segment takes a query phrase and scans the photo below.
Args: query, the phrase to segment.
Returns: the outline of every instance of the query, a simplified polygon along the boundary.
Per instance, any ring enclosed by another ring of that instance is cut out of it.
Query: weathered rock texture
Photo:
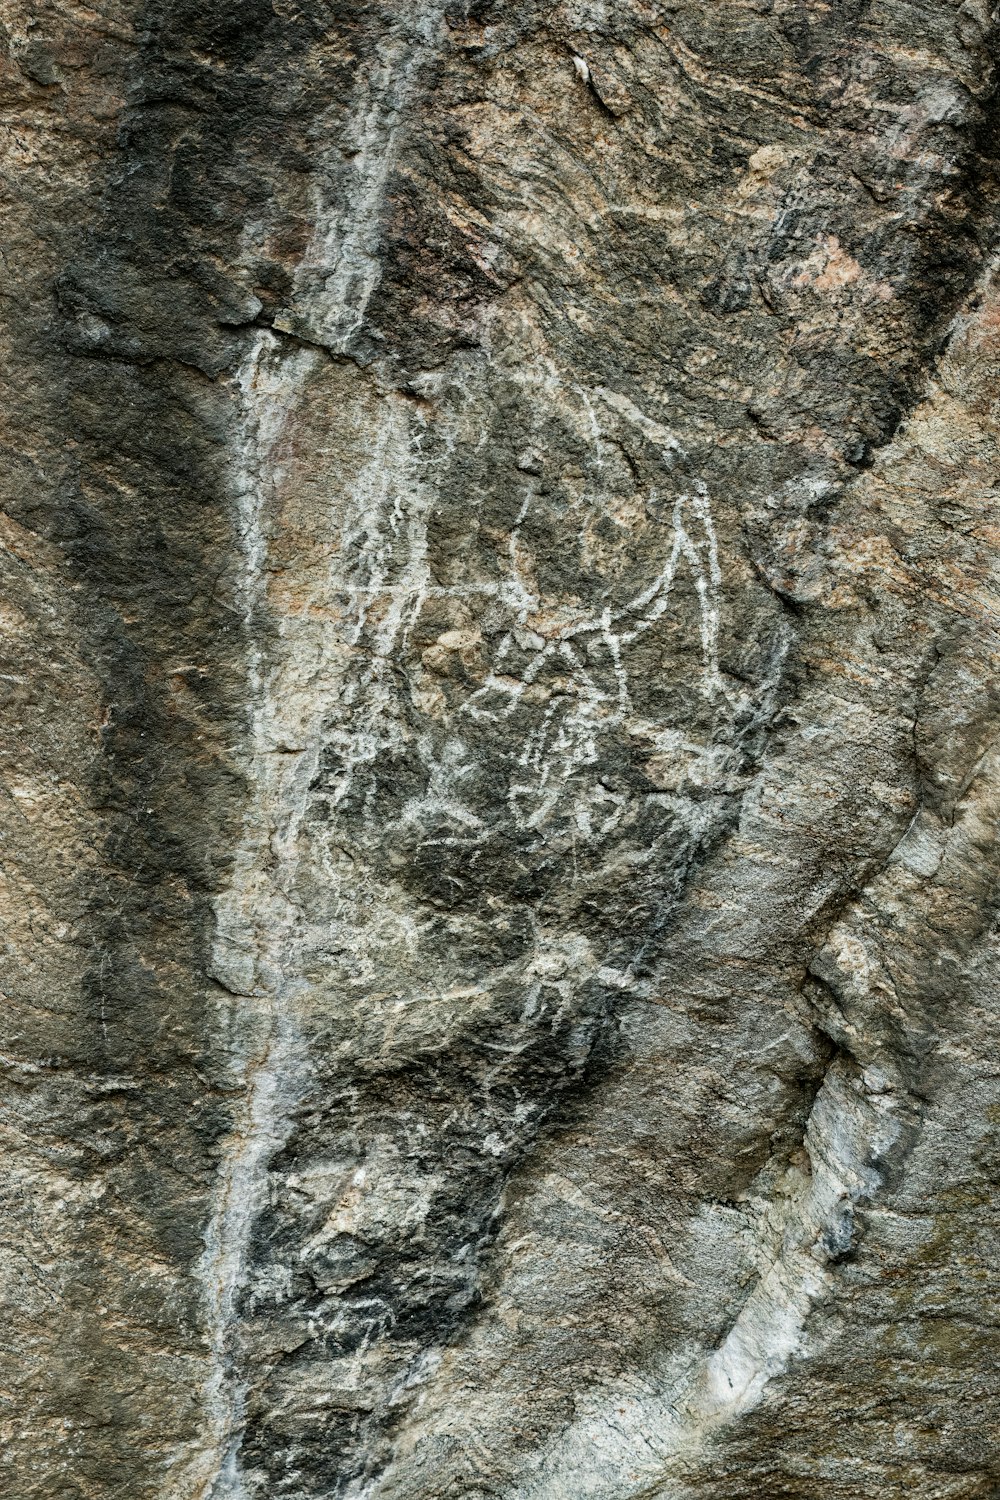
[[[984,0],[146,0],[2,0],[3,82],[3,907],[3,1494],[11,1500],[745,1500],[1000,1496],[997,1167],[1000,1114],[997,819],[1000,814],[1000,314],[995,27]]]

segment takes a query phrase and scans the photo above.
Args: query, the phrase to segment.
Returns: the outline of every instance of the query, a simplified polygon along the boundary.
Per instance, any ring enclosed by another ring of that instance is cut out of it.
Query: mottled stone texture
[[[2,1470],[5,1500],[995,1500],[1000,1493],[999,1284],[1000,334],[997,30],[981,0],[0,0],[3,211],[0,772],[3,800]]]

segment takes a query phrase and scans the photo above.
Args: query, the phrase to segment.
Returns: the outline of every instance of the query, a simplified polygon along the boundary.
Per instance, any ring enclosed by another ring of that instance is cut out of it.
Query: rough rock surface
[[[11,1500],[857,1500],[1000,1495],[998,842],[1000,807],[1000,334],[997,33],[984,0],[0,0],[3,192],[2,853],[4,915],[2,1493]]]

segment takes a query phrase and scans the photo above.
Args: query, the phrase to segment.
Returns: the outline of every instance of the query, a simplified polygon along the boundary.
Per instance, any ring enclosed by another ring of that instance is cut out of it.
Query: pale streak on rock
[[[307,1087],[308,1065],[293,1017],[298,919],[294,894],[303,800],[315,775],[328,702],[295,690],[294,646],[290,683],[268,658],[259,633],[269,614],[266,581],[269,529],[275,525],[274,500],[283,479],[274,452],[320,354],[312,349],[285,350],[272,332],[258,335],[236,379],[241,417],[235,461],[237,505],[245,562],[241,598],[249,644],[248,696],[252,725],[247,776],[255,792],[232,886],[218,904],[214,976],[237,1000],[225,1022],[234,1086],[245,1092],[241,1123],[226,1149],[202,1270],[207,1287],[211,1354],[206,1396],[211,1435],[208,1459],[197,1460],[184,1483],[213,1500],[239,1500],[247,1493],[238,1460],[247,1380],[238,1369],[237,1298],[245,1283],[247,1250],[255,1221],[266,1200],[268,1164],[287,1136],[291,1112]],[[339,215],[316,187],[316,233],[298,270],[299,307],[316,339],[339,353],[358,331],[381,270],[378,253],[384,195],[396,141],[428,45],[433,44],[440,11],[431,6],[413,17],[402,35],[393,40],[358,104],[353,130],[358,178]],[[368,597],[382,593],[386,577],[382,528],[397,529],[402,513],[386,514],[388,459],[394,417],[402,420],[407,445],[409,411],[389,401],[370,464],[355,483],[356,509],[344,518],[344,549],[359,541],[366,577],[354,581],[358,608],[353,644],[363,633]],[[420,602],[427,583],[420,517],[409,519],[408,563],[376,638],[375,663],[361,692],[373,699],[362,734],[352,736],[349,766],[374,754],[381,714],[380,670]],[[278,315],[273,324],[280,332],[296,326]]]
[[[259,637],[267,605],[268,534],[279,477],[274,452],[304,379],[318,358],[314,350],[296,350],[286,357],[272,333],[259,334],[236,379],[240,416],[236,494],[244,563],[240,594],[248,640],[248,701],[251,719],[250,756],[245,772],[255,791],[229,890],[218,900],[213,975],[232,999],[220,1010],[229,1088],[243,1092],[236,1129],[225,1148],[201,1273],[206,1283],[211,1366],[204,1399],[210,1420],[208,1452],[184,1483],[189,1494],[236,1500],[245,1493],[237,1457],[246,1387],[238,1365],[237,1300],[246,1280],[246,1257],[254,1222],[266,1199],[268,1161],[284,1139],[288,1115],[305,1084],[287,983],[293,960],[296,918],[293,896],[296,860],[297,810],[301,805],[301,752],[285,756],[279,749],[289,730],[294,740],[301,724],[281,722],[286,704],[274,696],[273,671]]]
[[[5,500],[17,522],[4,572],[17,665],[3,685],[12,862],[4,1113],[13,1119],[2,1488],[19,1500],[251,1500],[331,1497],[730,1500],[774,1493],[985,1500],[996,1492],[993,1172],[1000,1093],[997,1080],[997,310],[988,277],[969,295],[997,239],[995,17],[936,1],[861,7],[721,7],[529,3],[128,5],[106,18],[13,0],[4,19],[5,182],[12,208],[4,258]]]
[[[275,318],[275,327],[293,332],[308,331],[308,336],[337,353],[346,352],[364,326],[367,306],[382,276],[381,248],[385,194],[421,74],[439,41],[443,8],[439,0],[422,0],[401,17],[397,29],[378,47],[378,58],[360,84],[359,95],[346,134],[353,159],[354,179],[339,205],[325,178],[332,168],[322,161],[313,183],[314,235],[296,272],[293,308]],[[340,151],[335,152],[334,164],[339,164]]]
[[[722,1343],[710,1353],[699,1355],[679,1379],[675,1374],[659,1390],[655,1368],[642,1376],[643,1395],[635,1395],[635,1378],[616,1391],[592,1394],[593,1410],[562,1433],[553,1451],[541,1459],[538,1475],[510,1492],[520,1500],[636,1500],[657,1496],[679,1500],[691,1493],[677,1466],[694,1459],[715,1430],[748,1414],[762,1399],[767,1386],[798,1355],[807,1354],[805,1327],[809,1312],[836,1287],[829,1261],[847,1251],[853,1238],[854,1206],[869,1200],[879,1187],[878,1161],[898,1138],[897,1100],[839,1064],[829,1071],[810,1114],[804,1144],[811,1165],[807,1176],[792,1167],[787,1175],[783,1196],[770,1205],[767,1230],[777,1247],[772,1264],[762,1273]]]
[[[239,1500],[246,1492],[238,1458],[246,1379],[239,1369],[238,1295],[246,1286],[249,1237],[267,1197],[268,1163],[287,1138],[292,1112],[308,1088],[310,1065],[295,1018],[305,936],[295,890],[301,856],[300,825],[337,695],[360,714],[345,739],[346,793],[354,767],[369,760],[393,732],[386,710],[385,671],[426,586],[423,488],[415,474],[404,514],[399,488],[412,464],[411,403],[390,396],[379,403],[372,455],[351,488],[349,501],[332,521],[342,537],[325,577],[311,578],[292,615],[268,598],[269,544],[281,526],[282,438],[294,420],[304,387],[324,358],[314,349],[285,350],[273,334],[259,336],[237,383],[244,408],[239,511],[247,558],[243,597],[251,640],[252,761],[246,769],[254,796],[232,886],[218,905],[214,973],[234,998],[225,1020],[233,1087],[244,1090],[241,1125],[225,1156],[203,1271],[209,1289],[213,1354],[208,1394],[222,1466],[208,1494],[215,1500]],[[344,682],[345,645],[356,645],[365,627],[367,606],[382,597],[389,607],[371,635],[372,656],[359,682]],[[346,642],[338,630],[310,631],[309,609],[327,610],[344,594],[356,601],[357,615]],[[392,572],[389,543],[403,530],[404,567]],[[261,644],[262,633],[271,633],[274,644]]]

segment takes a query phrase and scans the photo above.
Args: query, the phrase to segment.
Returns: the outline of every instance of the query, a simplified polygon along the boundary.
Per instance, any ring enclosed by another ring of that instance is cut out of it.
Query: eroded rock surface
[[[4,134],[3,870],[4,1492],[15,1500],[732,1500],[998,1495],[997,1191],[1000,433],[996,25],[978,1],[627,0],[155,1],[1,0]]]

